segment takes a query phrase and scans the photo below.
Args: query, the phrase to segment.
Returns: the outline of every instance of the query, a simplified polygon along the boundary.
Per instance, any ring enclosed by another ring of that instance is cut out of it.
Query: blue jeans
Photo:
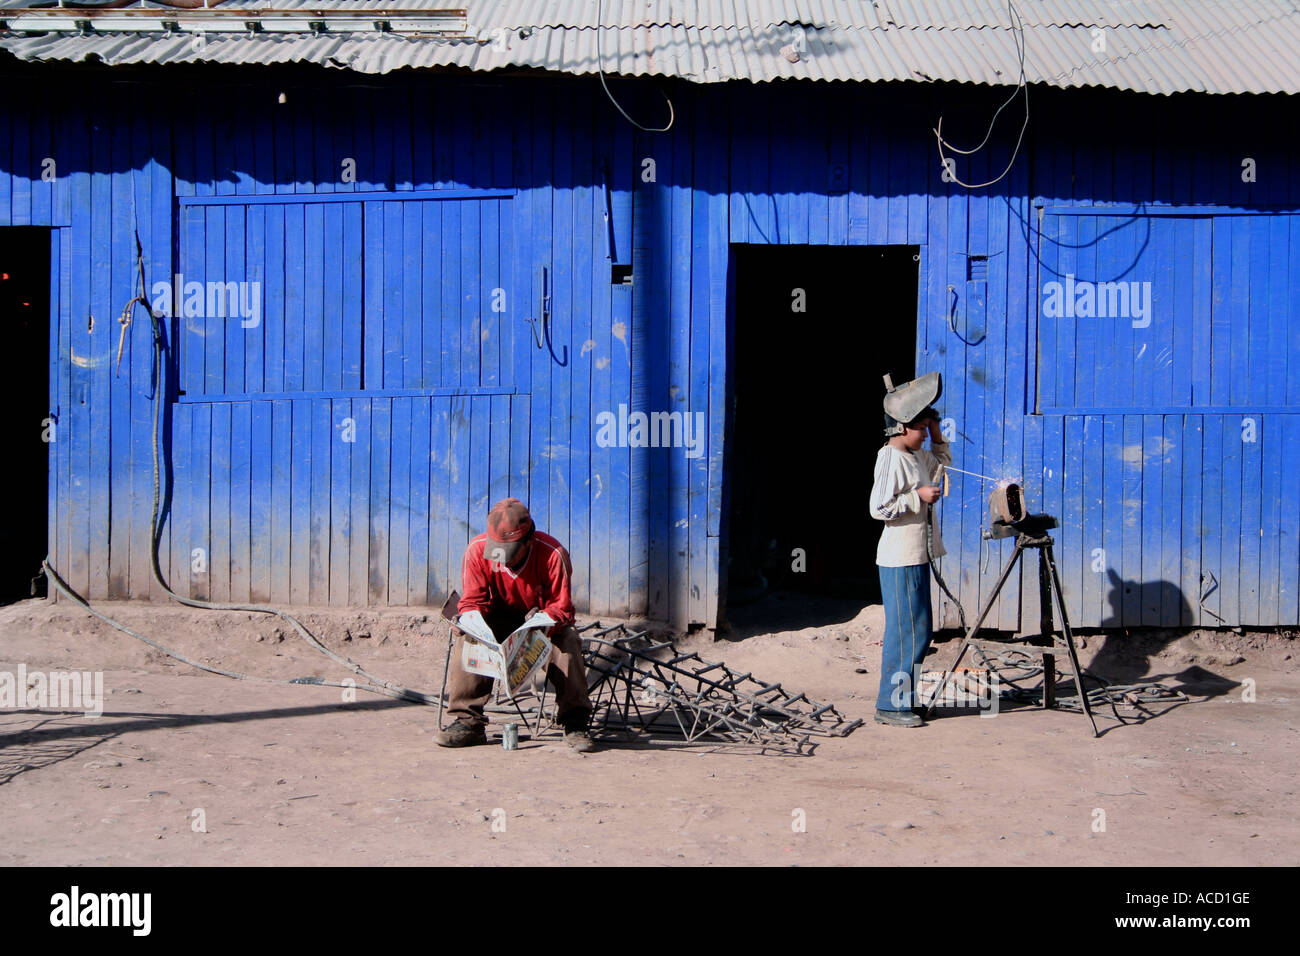
[[[932,640],[930,592],[930,569],[928,564],[900,567],[878,566],[885,614],[885,630],[883,639],[881,680],[878,694],[877,709],[887,711],[909,711],[914,707],[913,694],[921,663]]]

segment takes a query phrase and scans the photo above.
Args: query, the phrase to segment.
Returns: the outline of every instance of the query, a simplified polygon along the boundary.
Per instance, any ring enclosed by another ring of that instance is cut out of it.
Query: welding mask
[[[887,391],[883,401],[885,420],[885,434],[886,438],[903,433],[906,425],[928,418],[937,418],[938,414],[933,406],[942,394],[941,372],[931,372],[895,388],[889,375],[883,377]]]

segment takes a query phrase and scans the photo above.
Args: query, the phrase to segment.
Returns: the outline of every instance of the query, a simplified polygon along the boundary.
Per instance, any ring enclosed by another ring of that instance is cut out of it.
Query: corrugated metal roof
[[[698,0],[516,0],[512,2],[460,1],[467,10],[470,38],[454,40],[377,33],[264,35],[209,34],[201,45],[186,35],[143,34],[69,35],[17,35],[0,38],[0,49],[30,61],[80,61],[95,58],[109,64],[200,62],[241,63],[313,63],[377,75],[402,68],[533,69],[564,73],[672,76],[699,83],[750,80],[950,81],[997,85],[1015,84],[1019,76],[1015,37],[1004,0]],[[1044,0],[1031,4],[1017,4],[1025,32],[1027,77],[1030,82],[1060,86],[1099,86],[1153,93],[1300,93],[1300,72],[1294,65],[1300,46],[1300,0]],[[348,4],[327,0],[255,0],[221,6],[255,10],[428,9],[428,0],[366,0]],[[782,51],[792,40],[806,46],[794,63]],[[22,0],[0,0],[0,10],[23,5]]]

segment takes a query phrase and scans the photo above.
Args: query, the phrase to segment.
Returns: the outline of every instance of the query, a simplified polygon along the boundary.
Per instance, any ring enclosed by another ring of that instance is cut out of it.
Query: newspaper
[[[466,635],[462,650],[461,666],[467,672],[494,678],[501,681],[507,696],[512,697],[531,684],[534,676],[548,663],[553,647],[541,629],[556,625],[555,620],[540,610],[526,620],[503,641],[498,641],[479,610],[473,610],[459,616],[456,624]]]

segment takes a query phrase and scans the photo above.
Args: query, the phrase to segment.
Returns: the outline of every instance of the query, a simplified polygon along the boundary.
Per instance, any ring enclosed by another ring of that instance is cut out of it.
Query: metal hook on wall
[[[563,346],[563,358],[557,357],[553,345],[551,331],[551,296],[549,286],[549,270],[545,267],[541,268],[541,284],[542,288],[541,303],[541,332],[539,337],[536,318],[530,317],[524,317],[530,326],[534,343],[539,350],[544,348],[548,349],[553,360],[562,367],[568,365],[568,346]]]

